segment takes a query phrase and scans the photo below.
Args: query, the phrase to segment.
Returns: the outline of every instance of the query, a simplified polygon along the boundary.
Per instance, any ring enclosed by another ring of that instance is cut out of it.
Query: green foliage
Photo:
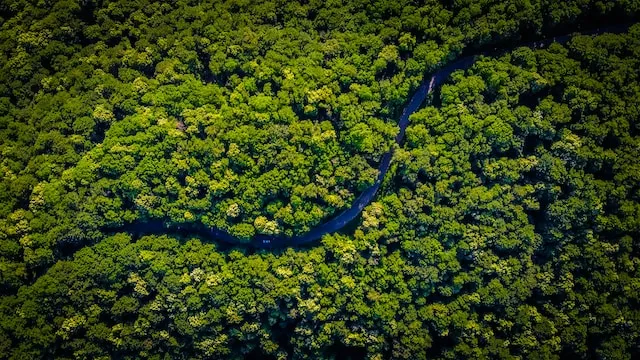
[[[374,183],[380,158],[394,143],[399,113],[425,74],[444,66],[463,51],[572,29],[572,23],[637,15],[635,2],[463,1],[450,2],[368,1],[277,1],[224,1],[215,3],[132,1],[37,2],[3,1],[0,9],[0,358],[338,358],[622,358],[637,358],[639,338],[640,139],[640,27],[636,25],[623,35],[577,36],[564,46],[555,44],[544,50],[519,48],[498,58],[481,58],[468,70],[454,72],[425,109],[415,112],[377,199],[365,208],[357,222],[311,248],[272,251],[226,248],[192,236],[142,236],[104,231],[137,221],[158,220],[177,226],[192,224],[219,227],[248,243],[258,234],[300,235],[348,207],[359,194]]]

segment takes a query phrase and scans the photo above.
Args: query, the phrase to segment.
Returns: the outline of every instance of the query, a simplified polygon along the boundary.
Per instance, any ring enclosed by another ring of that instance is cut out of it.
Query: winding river
[[[205,226],[201,224],[189,224],[171,227],[159,220],[141,221],[128,224],[118,229],[142,235],[146,234],[174,232],[192,234],[196,234],[206,238],[212,238],[233,245],[240,245],[261,248],[278,248],[306,244],[319,240],[325,235],[338,231],[357,217],[362,211],[375,197],[390,167],[393,154],[394,145],[383,155],[378,169],[379,174],[374,184],[359,195],[350,208],[340,213],[335,217],[303,234],[291,237],[275,235],[256,234],[250,241],[240,240],[224,230]],[[553,43],[567,43],[576,34],[591,35],[606,33],[618,33],[625,32],[630,26],[629,24],[612,26],[574,33],[506,48],[479,52],[473,55],[465,56],[440,69],[431,75],[424,78],[421,84],[415,91],[410,100],[404,108],[398,123],[400,129],[395,139],[395,143],[399,145],[402,143],[409,120],[410,115],[417,111],[430,93],[445,81],[453,71],[469,69],[479,56],[497,55],[508,52],[518,47],[528,47],[535,49],[546,47]]]

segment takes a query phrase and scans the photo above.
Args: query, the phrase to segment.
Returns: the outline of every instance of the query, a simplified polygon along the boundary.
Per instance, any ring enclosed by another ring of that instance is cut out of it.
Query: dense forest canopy
[[[330,1],[54,1],[8,1],[0,5],[0,358],[409,358],[588,358],[629,359],[640,356],[640,25],[632,25],[623,33],[573,37],[569,42],[538,49],[512,46],[530,41],[612,24],[635,23],[640,7],[639,1]],[[392,166],[378,195],[355,222],[311,247],[256,251],[243,246],[232,247],[190,233],[140,236],[123,230],[126,224],[160,221],[172,226],[194,224],[222,229],[247,243],[257,234],[302,235],[350,206],[356,197],[375,182],[382,155],[395,146]],[[496,48],[512,49],[499,55],[479,57],[469,69],[454,72],[410,118],[404,143],[394,144],[401,110],[425,77],[463,55]]]

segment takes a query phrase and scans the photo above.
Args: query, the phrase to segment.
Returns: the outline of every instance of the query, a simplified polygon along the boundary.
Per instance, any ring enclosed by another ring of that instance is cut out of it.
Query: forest
[[[640,1],[546,0],[374,0],[217,0],[213,1],[93,0],[5,0],[0,2],[0,359],[640,359]],[[375,185],[380,187],[354,220],[310,244],[257,249],[258,237],[299,238],[338,217]],[[446,67],[471,54],[474,62],[452,72],[431,90],[403,128],[399,121],[411,98]],[[233,244],[205,232],[192,229],[216,229],[235,239]],[[543,39],[557,39],[541,47],[530,44]],[[384,156],[394,155],[385,169]]]

